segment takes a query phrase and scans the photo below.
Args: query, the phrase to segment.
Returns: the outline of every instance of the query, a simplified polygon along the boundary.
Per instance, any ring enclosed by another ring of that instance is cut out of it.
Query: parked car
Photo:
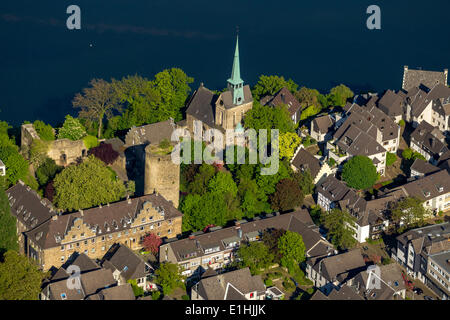
[[[421,288],[415,287],[413,290],[414,293],[419,295],[423,294],[423,290]]]
[[[429,301],[434,300],[435,300],[433,297],[429,296],[424,296],[425,301],[426,300],[431,300]]]

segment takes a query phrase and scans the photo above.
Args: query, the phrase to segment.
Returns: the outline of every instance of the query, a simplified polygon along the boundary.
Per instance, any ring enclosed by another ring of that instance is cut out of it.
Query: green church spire
[[[228,88],[231,92],[233,97],[233,103],[238,106],[244,102],[243,81],[240,76],[240,71],[239,52],[238,37],[237,35],[235,52],[231,76],[228,80]]]

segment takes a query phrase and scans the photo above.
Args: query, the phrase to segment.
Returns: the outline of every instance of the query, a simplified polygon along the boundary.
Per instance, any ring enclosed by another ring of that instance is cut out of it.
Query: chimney
[[[79,211],[82,217],[83,216],[84,216],[83,210],[81,208]]]
[[[128,194],[127,197],[127,203],[130,204],[131,204],[131,200]]]
[[[111,206],[109,205],[111,204],[107,203],[107,207]]]
[[[240,227],[240,226],[236,228],[237,232],[237,237],[238,235],[239,239],[242,239],[242,229]]]

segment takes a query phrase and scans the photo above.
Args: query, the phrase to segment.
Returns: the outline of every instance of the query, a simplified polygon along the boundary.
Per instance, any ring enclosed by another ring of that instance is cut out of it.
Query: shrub
[[[397,123],[402,127],[404,127],[406,124],[404,120],[402,119]]]
[[[156,291],[152,293],[152,298],[153,300],[157,300],[160,299],[161,295],[161,292],[160,291]]]
[[[269,278],[264,281],[265,285],[269,287],[273,285],[273,281]]]
[[[40,165],[36,171],[36,176],[40,186],[42,186],[46,185],[49,181],[53,179],[57,173],[59,173],[62,169],[62,167],[58,166],[53,159],[48,158],[47,157],[41,165]]]
[[[36,131],[41,139],[45,141],[50,141],[55,140],[55,137],[53,129],[51,125],[47,124],[40,120],[36,120],[33,124],[33,126]]]
[[[190,300],[189,296],[187,295],[183,295],[182,298],[182,300]]]
[[[287,278],[285,278],[285,279],[282,284],[283,284],[283,286],[286,290],[290,290],[294,288],[295,288],[295,286],[292,280]]]
[[[83,138],[83,140],[84,144],[87,149],[90,149],[98,146],[99,144],[97,137],[90,135],[88,135]]]
[[[119,157],[119,153],[113,149],[112,145],[102,142],[100,145],[89,150],[89,154],[91,154],[102,161],[106,164],[111,164]]]
[[[328,165],[331,167],[335,165],[336,163],[336,161],[332,158],[331,157],[328,161]]]
[[[389,166],[390,166],[396,162],[397,158],[396,154],[394,153],[392,153],[388,152],[386,156],[386,165]]]

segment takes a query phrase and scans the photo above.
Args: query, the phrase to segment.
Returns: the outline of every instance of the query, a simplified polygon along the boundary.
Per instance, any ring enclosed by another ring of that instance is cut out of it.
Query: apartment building
[[[427,273],[426,277],[428,286],[443,300],[450,300],[450,249],[439,253],[433,254],[428,257],[428,264]]]

